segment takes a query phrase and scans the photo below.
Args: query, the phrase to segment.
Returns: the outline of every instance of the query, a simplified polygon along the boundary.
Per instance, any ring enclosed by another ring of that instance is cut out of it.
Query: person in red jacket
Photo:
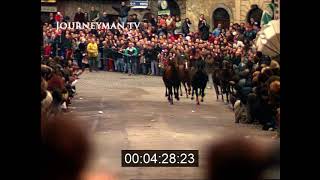
[[[61,22],[63,20],[63,16],[62,16],[61,12],[57,12],[57,13],[55,17],[55,21],[57,22]]]
[[[46,45],[45,43],[44,52],[44,56],[46,57],[50,57],[52,52],[52,49],[51,44],[47,43]]]

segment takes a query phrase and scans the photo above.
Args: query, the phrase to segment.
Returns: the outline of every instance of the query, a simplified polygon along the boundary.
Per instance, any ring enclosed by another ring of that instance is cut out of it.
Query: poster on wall
[[[149,1],[147,0],[131,0],[130,3],[132,9],[144,9],[148,8],[149,4]]]

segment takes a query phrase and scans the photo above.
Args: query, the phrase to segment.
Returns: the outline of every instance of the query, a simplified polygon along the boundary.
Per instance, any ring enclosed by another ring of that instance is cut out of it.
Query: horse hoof
[[[201,99],[201,103],[202,102],[205,100]]]
[[[193,96],[192,98],[191,96],[191,100],[194,100]]]
[[[199,101],[198,103],[197,101],[197,105],[200,105]]]

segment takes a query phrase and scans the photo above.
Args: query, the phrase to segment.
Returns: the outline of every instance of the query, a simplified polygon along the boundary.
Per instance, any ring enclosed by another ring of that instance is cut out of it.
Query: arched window
[[[180,8],[176,1],[174,0],[170,0],[166,2],[168,2],[168,9],[170,10],[170,14],[174,16],[181,16]]]
[[[220,23],[222,26],[222,28],[228,28],[230,24],[230,16],[228,12],[223,8],[217,8],[213,13],[213,24],[215,29]]]

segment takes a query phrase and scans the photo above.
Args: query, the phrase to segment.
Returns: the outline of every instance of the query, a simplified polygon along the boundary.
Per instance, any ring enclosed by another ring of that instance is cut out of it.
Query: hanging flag
[[[261,25],[269,24],[267,23],[272,20],[273,20],[274,17],[275,5],[274,3],[269,3],[271,4],[268,4],[266,8],[263,12],[261,20]]]

